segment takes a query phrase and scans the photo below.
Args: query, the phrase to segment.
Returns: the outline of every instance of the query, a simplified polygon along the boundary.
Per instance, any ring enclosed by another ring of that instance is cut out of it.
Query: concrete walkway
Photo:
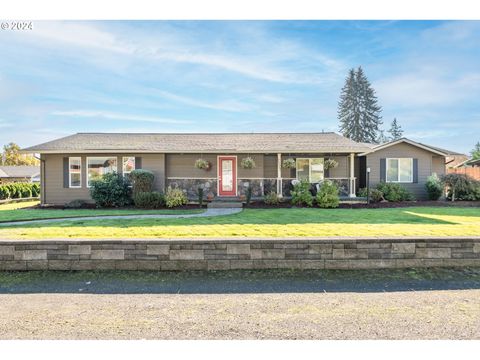
[[[228,215],[236,214],[242,211],[242,208],[208,208],[205,212],[194,214],[183,214],[175,215],[155,214],[121,215],[112,215],[81,217],[55,218],[55,219],[30,220],[0,223],[0,227],[5,226],[25,225],[32,224],[49,223],[69,221],[90,221],[94,220],[129,219],[166,219],[183,218],[206,217],[210,217]]]

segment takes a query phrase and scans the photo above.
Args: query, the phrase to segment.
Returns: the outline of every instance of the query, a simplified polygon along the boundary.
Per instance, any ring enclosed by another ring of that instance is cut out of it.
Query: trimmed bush
[[[4,185],[1,185],[0,188],[0,200],[4,200],[10,198],[10,191],[8,187]]]
[[[383,196],[383,193],[379,190],[374,188],[370,188],[370,199],[369,197],[370,202],[379,202],[383,200],[385,200]],[[368,193],[367,192],[367,188],[360,188],[358,192],[358,196],[367,198]]]
[[[252,187],[250,186],[249,185],[246,189],[246,204],[247,206],[250,205],[252,196]]]
[[[188,200],[186,195],[181,189],[177,188],[173,188],[169,186],[165,195],[166,206],[170,208],[171,208],[188,204]]]
[[[414,200],[413,194],[406,189],[400,185],[396,183],[386,183],[382,182],[377,185],[376,189],[382,192],[384,199],[391,202],[410,201]]]
[[[101,179],[91,181],[90,194],[97,207],[123,207],[131,204],[131,190],[129,181],[122,176],[114,172],[103,175]]]
[[[277,205],[280,203],[280,199],[278,195],[275,191],[271,191],[266,195],[264,196],[264,200],[265,204],[270,205]]]
[[[165,204],[165,198],[163,194],[159,192],[139,192],[134,195],[133,200],[134,198],[134,203],[137,208],[150,209],[155,209],[163,207]]]
[[[204,190],[203,187],[199,187],[197,190],[198,199],[199,207],[202,207],[203,205],[204,194]]]
[[[316,199],[317,205],[322,208],[334,208],[338,207],[339,203],[339,190],[337,186],[333,181],[325,180],[320,187],[319,191],[317,192]]]
[[[437,175],[433,174],[433,175],[429,176],[426,181],[425,186],[429,200],[437,200],[442,196],[443,190],[443,185],[441,181]]]
[[[36,197],[40,196],[40,185],[37,183],[33,183],[31,189],[33,198],[34,197]]]
[[[302,180],[293,186],[293,190],[291,192],[291,201],[293,205],[298,206],[303,206],[305,205],[311,207],[313,204],[313,197],[310,191],[311,184],[307,180]]]
[[[132,185],[132,192],[134,197],[138,193],[143,192],[147,193],[148,192],[152,192],[153,189],[154,177],[153,173],[150,171],[142,169],[138,169],[130,172],[129,179]]]
[[[480,182],[464,174],[457,174],[454,173],[450,174],[442,175],[441,179],[442,183],[448,188],[447,198],[452,201],[459,200],[465,200],[469,201],[476,200],[480,200]]]

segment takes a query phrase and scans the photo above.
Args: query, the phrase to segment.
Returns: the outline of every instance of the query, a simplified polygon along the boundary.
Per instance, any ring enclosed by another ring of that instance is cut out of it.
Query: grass
[[[203,211],[202,209],[194,210],[170,210],[166,209],[158,210],[119,209],[70,209],[66,210],[58,209],[35,209],[31,207],[38,205],[39,201],[31,201],[27,202],[12,203],[0,205],[0,222],[40,219],[66,218],[73,217],[97,216],[120,215],[151,214],[188,214],[199,213]]]
[[[116,219],[81,221],[74,221],[0,227],[0,238],[36,239],[55,238],[200,238],[210,237],[214,238],[231,237],[322,237],[335,236],[358,237],[403,236],[478,236],[480,232],[480,208],[414,207],[409,208],[372,209],[247,209],[235,215],[178,219],[150,219],[120,220]]]

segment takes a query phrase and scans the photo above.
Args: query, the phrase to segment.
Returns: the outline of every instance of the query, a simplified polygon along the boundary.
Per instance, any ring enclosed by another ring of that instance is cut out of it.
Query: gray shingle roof
[[[193,133],[80,133],[27,148],[21,151],[26,152],[46,153],[89,152],[112,152],[116,151],[137,152],[205,152],[281,152],[285,153],[294,152],[319,152],[338,153],[363,152],[370,149],[364,145],[358,143],[332,132],[326,133]]]
[[[40,167],[38,166],[0,166],[0,177],[4,177],[9,178],[7,177],[16,178],[30,178],[40,173]]]

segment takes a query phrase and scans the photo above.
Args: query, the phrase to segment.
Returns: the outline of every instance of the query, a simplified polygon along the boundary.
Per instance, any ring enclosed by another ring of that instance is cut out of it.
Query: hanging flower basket
[[[241,167],[245,169],[251,169],[256,167],[255,162],[253,158],[251,157],[246,157],[241,160]]]
[[[282,165],[282,167],[288,169],[292,169],[296,168],[296,163],[295,159],[291,158],[286,158],[288,159],[283,160]]]
[[[211,163],[207,160],[200,158],[195,161],[195,167],[199,169],[202,169],[207,171],[210,170],[211,166]]]
[[[326,159],[324,162],[324,170],[327,170],[338,167],[338,165],[339,165],[337,161],[333,159]]]

